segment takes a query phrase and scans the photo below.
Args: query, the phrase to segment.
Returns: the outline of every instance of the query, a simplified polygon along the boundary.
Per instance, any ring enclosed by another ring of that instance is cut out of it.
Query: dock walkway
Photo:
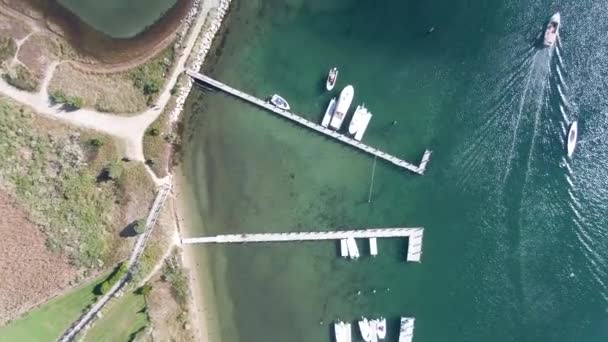
[[[289,111],[280,108],[268,102],[246,93],[231,87],[221,82],[200,73],[189,70],[187,70],[187,74],[194,79],[212,87],[220,90],[279,115],[287,119],[300,124],[317,132],[336,139],[369,154],[376,156],[395,165],[421,175],[425,172],[427,164],[430,159],[431,151],[425,150],[419,165],[415,165],[399,158],[362,143],[356,140],[303,118]]]
[[[340,240],[350,238],[384,238],[399,237],[408,238],[408,243],[406,260],[412,262],[420,262],[422,251],[423,228],[381,228],[358,230],[311,232],[268,233],[252,234],[232,234],[193,238],[182,238],[182,244],[231,243],[268,242],[311,241],[328,240]]]

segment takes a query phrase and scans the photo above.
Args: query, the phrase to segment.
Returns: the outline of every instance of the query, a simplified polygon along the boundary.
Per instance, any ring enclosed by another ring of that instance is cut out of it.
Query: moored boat
[[[335,341],[338,342],[346,342],[346,338],[345,323],[343,322],[336,322],[335,324],[334,322],[334,327]]]
[[[573,121],[569,129],[567,139],[567,154],[569,158],[571,158],[573,154],[576,147],[578,137],[577,126],[577,121]]]
[[[343,330],[345,338],[345,342],[351,342],[352,340],[352,333],[351,324],[349,323],[345,323],[344,326]]]
[[[413,338],[414,323],[415,319],[406,317],[401,317],[400,328],[399,338],[398,342],[411,342]]]
[[[382,340],[385,339],[387,331],[386,320],[386,318],[382,317],[377,321],[377,324],[376,331],[378,338],[378,339]]]
[[[284,98],[277,94],[274,94],[271,98],[269,102],[279,108],[286,110],[290,110],[290,107],[286,100]]]
[[[347,85],[341,92],[334,112],[332,118],[330,122],[330,127],[336,130],[339,130],[346,116],[348,110],[352,102],[354,94],[354,89],[352,85]]]
[[[364,104],[357,106],[349,125],[349,134],[354,135],[354,139],[359,141],[361,140],[372,117],[372,115],[367,109]]]
[[[359,253],[357,244],[355,238],[351,237],[349,237],[345,240],[347,241],[347,246],[349,255],[351,258],[352,259],[358,259],[360,255]]]
[[[559,29],[561,18],[559,12],[553,14],[548,23],[544,35],[543,45],[547,47],[550,47],[554,45],[559,33]]]
[[[333,68],[329,70],[328,76],[326,82],[326,89],[329,91],[331,91],[334,87],[336,83],[338,75],[338,69],[335,67],[333,67]]]
[[[378,320],[374,319],[373,319],[369,321],[370,330],[371,342],[376,342],[378,341],[377,328],[378,324]]]
[[[358,323],[359,328],[362,339],[366,342],[371,342],[371,331],[370,327],[369,322],[366,317],[362,317],[362,318]]]
[[[330,101],[327,108],[323,118],[322,121],[321,125],[324,127],[328,127],[329,124],[336,107],[336,99],[335,97],[330,100]]]

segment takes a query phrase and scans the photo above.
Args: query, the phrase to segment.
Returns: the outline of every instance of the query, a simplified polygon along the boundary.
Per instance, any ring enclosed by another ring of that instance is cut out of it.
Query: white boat
[[[369,322],[366,317],[362,317],[362,318],[358,323],[359,328],[362,339],[366,342],[371,342],[372,337],[371,336],[371,331],[370,327]]]
[[[361,140],[372,117],[372,115],[363,104],[357,107],[354,113],[349,126],[349,133],[354,136],[355,139],[359,141]]]
[[[355,238],[351,237],[350,237],[345,240],[347,240],[347,244],[349,256],[353,259],[358,259],[360,255],[358,249]]]
[[[573,121],[569,128],[567,140],[567,153],[569,158],[571,158],[574,152],[577,142],[578,136],[577,127],[578,129],[577,121]]]
[[[334,87],[336,83],[338,75],[338,69],[335,67],[334,67],[329,71],[326,83],[326,89],[329,91],[331,91]]]
[[[346,239],[341,239],[340,242],[340,253],[342,257],[347,257],[348,255],[348,248]]]
[[[386,318],[382,317],[377,321],[376,333],[377,332],[378,339],[382,340],[385,339],[387,332]]]
[[[377,238],[369,238],[369,241],[370,255],[375,256],[378,254],[377,243]]]
[[[286,100],[284,98],[277,94],[274,94],[271,98],[269,102],[279,108],[286,110],[290,110],[290,107]]]
[[[346,322],[343,329],[345,337],[345,342],[351,342],[352,340],[352,333],[351,324]]]
[[[378,324],[378,320],[374,319],[373,319],[369,321],[370,333],[371,338],[371,342],[377,342],[378,340],[377,328]]]
[[[336,107],[336,99],[335,97],[331,99],[327,108],[321,124],[324,127],[328,127],[329,124]]]
[[[400,329],[399,338],[398,342],[411,342],[413,338],[414,323],[415,319],[413,318],[401,317]]]
[[[553,46],[559,34],[559,29],[561,18],[559,12],[553,14],[548,23],[544,34],[544,38],[543,42],[544,46],[549,47]]]
[[[347,85],[341,92],[334,113],[330,122],[330,127],[336,130],[339,130],[345,118],[354,96],[354,89],[352,85]]]
[[[334,323],[334,327],[335,339],[336,342],[346,342],[346,336],[345,323],[343,322],[336,322],[338,323]]]

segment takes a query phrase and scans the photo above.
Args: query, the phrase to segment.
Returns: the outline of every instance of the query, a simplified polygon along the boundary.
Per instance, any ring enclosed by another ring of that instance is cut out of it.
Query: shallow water
[[[207,247],[210,257],[224,341],[330,341],[330,321],[382,315],[390,319],[388,341],[397,340],[399,315],[416,316],[415,341],[605,341],[608,336],[607,292],[608,228],[606,216],[608,130],[605,75],[608,69],[607,47],[595,40],[606,28],[607,5],[599,2],[563,1],[556,5],[546,1],[481,1],[466,3],[447,1],[330,1],[236,1],[219,62],[205,72],[227,83],[263,98],[278,91],[300,115],[319,121],[330,98],[348,83],[355,86],[354,106],[362,102],[375,114],[363,141],[415,162],[427,147],[434,151],[426,176],[420,177],[379,161],[376,166],[371,205],[367,201],[370,188],[373,158],[222,94],[199,90],[191,94],[184,170],[197,193],[194,200],[206,228],[194,227],[200,234],[298,231],[380,226],[425,226],[423,263],[404,263],[405,241],[379,240],[379,256],[368,257],[363,241],[359,241],[365,256],[355,262],[341,260],[334,242],[221,246]],[[556,8],[562,12],[561,42],[555,50],[540,49],[535,45],[545,22]],[[564,143],[567,126],[575,118],[579,120],[580,143],[572,161],[566,158]],[[327,69],[335,64],[340,68],[338,84],[331,95],[323,89]]]
[[[101,1],[97,0],[57,0],[60,4],[71,11],[89,25],[113,38],[130,38],[140,33],[153,24],[166,12],[177,3],[177,0],[105,0]]]

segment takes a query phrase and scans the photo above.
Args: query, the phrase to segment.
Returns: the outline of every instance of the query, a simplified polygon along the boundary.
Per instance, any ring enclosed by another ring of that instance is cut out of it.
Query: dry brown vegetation
[[[46,70],[51,62],[58,59],[59,53],[58,43],[54,39],[42,34],[32,34],[21,46],[17,55],[17,59],[26,66],[34,78],[39,82],[43,79]]]
[[[29,308],[46,299],[67,286],[76,278],[77,271],[75,267],[70,264],[66,256],[49,251],[45,244],[46,236],[32,223],[28,219],[26,214],[10,200],[6,194],[0,191],[0,236],[2,236],[2,248],[0,248],[0,286],[0,325]]]
[[[127,73],[111,74],[101,74],[81,71],[73,66],[69,63],[63,63],[57,67],[49,85],[49,93],[60,90],[69,95],[73,96],[77,96],[83,99],[86,106],[93,107],[100,111],[108,112],[129,113],[140,111],[146,107],[146,99],[143,95],[140,90],[136,88]]]

